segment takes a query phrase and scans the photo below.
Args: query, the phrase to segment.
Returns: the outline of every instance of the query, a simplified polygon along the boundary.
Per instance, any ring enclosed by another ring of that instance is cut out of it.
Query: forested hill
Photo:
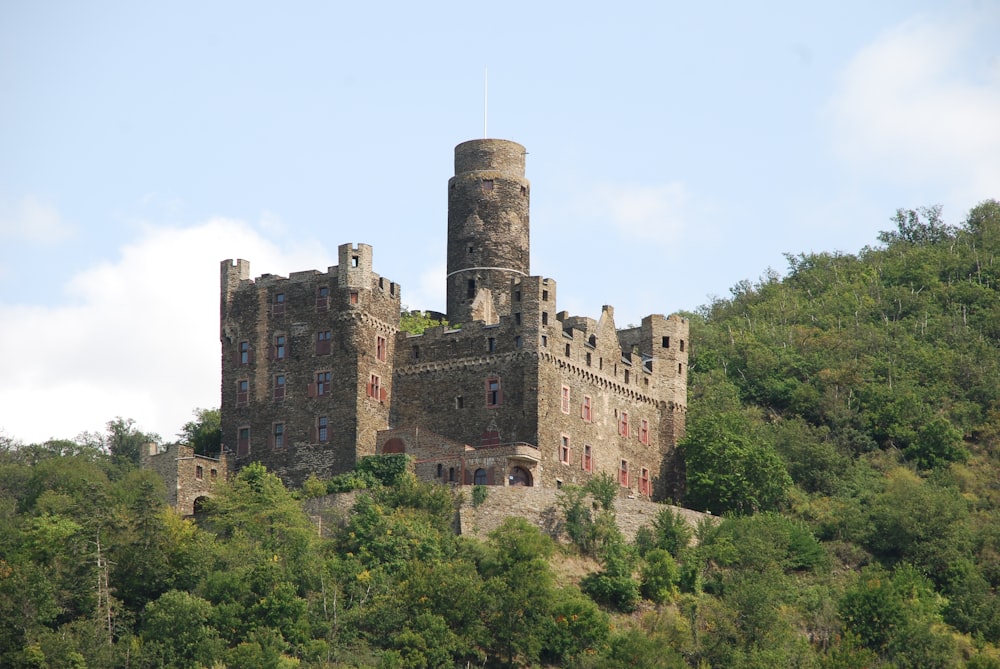
[[[358,668],[535,667],[706,669],[826,669],[963,667],[1000,669],[1000,224],[1000,203],[990,200],[973,209],[961,225],[947,226],[936,209],[898,212],[891,229],[856,254],[790,255],[788,274],[740,284],[731,296],[690,315],[692,345],[688,429],[682,448],[686,467],[686,506],[725,516],[692,529],[667,506],[629,545],[614,522],[615,479],[596,477],[585,490],[565,485],[559,493],[560,544],[521,519],[510,519],[485,542],[453,534],[456,493],[489,505],[489,487],[451,488],[416,481],[400,455],[364,459],[355,471],[328,481],[309,479],[301,491],[289,491],[259,464],[246,467],[211,500],[197,524],[165,507],[162,480],[137,468],[139,445],[151,439],[128,420],[111,420],[108,434],[26,445],[0,435],[0,667]],[[324,523],[322,537],[302,498],[364,487],[344,524]],[[196,444],[218,443],[218,411],[200,410],[183,437]]]

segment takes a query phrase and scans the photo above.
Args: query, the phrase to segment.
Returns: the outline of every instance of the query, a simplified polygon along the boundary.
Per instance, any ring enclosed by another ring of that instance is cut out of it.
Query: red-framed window
[[[500,381],[499,377],[492,377],[487,379],[485,383],[486,395],[486,407],[499,407],[502,403],[502,393]]]
[[[272,439],[272,447],[276,449],[280,449],[285,447],[285,428],[284,423],[278,422],[273,424]]]
[[[629,435],[629,429],[628,414],[626,411],[622,411],[619,416],[619,435],[626,437],[630,436]]]
[[[250,450],[250,440],[251,432],[249,426],[244,426],[237,429],[237,456],[241,456],[249,454]]]
[[[640,422],[639,438],[641,443],[645,445],[649,445],[649,425],[648,420],[644,419]]]
[[[283,315],[285,312],[286,297],[284,292],[274,294],[272,306],[272,315],[277,316]]]
[[[316,339],[316,355],[326,355],[330,354],[331,350],[332,332],[329,330],[326,330],[317,332]]]
[[[640,471],[639,488],[639,493],[650,497],[650,480],[648,468],[643,467]]]
[[[593,472],[592,450],[591,446],[585,443],[582,461],[582,469],[586,472]]]
[[[619,484],[624,487],[629,487],[629,474],[628,461],[624,459],[620,461],[619,474]]]
[[[568,414],[570,411],[570,387],[563,385],[561,388],[561,412]]]
[[[286,358],[288,353],[287,346],[287,337],[283,334],[277,334],[274,338],[272,357],[276,360],[281,360]]]
[[[239,379],[237,383],[236,406],[245,406],[248,404],[249,394],[249,384],[248,379]]]
[[[559,455],[561,464],[570,464],[571,458],[570,438],[566,435],[561,435],[560,448]]]
[[[368,396],[383,402],[386,399],[387,395],[386,389],[382,385],[380,376],[376,374],[371,374],[368,386]]]
[[[387,355],[387,339],[383,336],[380,335],[376,337],[376,359],[380,361],[386,361]]]
[[[276,400],[282,400],[285,398],[286,390],[286,376],[282,374],[274,375],[274,385],[273,398]]]
[[[583,399],[581,411],[581,416],[584,421],[588,423],[592,422],[592,400],[590,396],[584,396]]]

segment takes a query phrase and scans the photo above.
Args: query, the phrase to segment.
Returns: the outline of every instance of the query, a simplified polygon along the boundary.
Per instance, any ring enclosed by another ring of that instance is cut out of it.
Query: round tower
[[[450,322],[459,323],[485,319],[490,320],[510,313],[510,279],[529,275],[529,182],[525,177],[525,148],[518,143],[497,139],[480,139],[465,142],[455,147],[455,175],[448,182],[447,314]]]

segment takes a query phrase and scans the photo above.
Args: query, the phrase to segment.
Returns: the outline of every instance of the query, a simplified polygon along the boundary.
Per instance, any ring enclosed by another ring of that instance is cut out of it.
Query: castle
[[[680,498],[683,475],[674,450],[685,429],[688,321],[680,316],[647,315],[639,327],[617,330],[612,307],[605,306],[597,320],[557,311],[557,282],[529,274],[529,182],[525,177],[525,148],[510,140],[484,139],[465,142],[455,148],[455,174],[448,182],[447,323],[415,335],[401,331],[401,286],[374,272],[372,246],[341,244],[337,264],[323,271],[294,272],[287,277],[264,274],[252,280],[247,260],[221,262],[222,426],[223,448],[233,469],[258,460],[291,485],[300,485],[312,472],[323,478],[351,470],[361,456],[386,453],[408,453],[418,476],[441,484],[556,487],[566,483],[581,484],[600,471],[612,474],[626,495],[658,499]]]

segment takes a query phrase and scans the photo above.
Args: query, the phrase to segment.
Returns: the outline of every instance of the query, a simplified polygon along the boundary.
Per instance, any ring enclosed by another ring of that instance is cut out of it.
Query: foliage
[[[478,507],[486,501],[489,493],[489,488],[484,485],[475,485],[472,489],[472,502],[474,507]]]
[[[394,486],[409,468],[410,457],[404,454],[387,454],[383,455],[364,456],[357,464],[356,471],[363,476],[368,474],[384,486]]]
[[[427,329],[439,326],[448,326],[447,320],[433,318],[429,312],[417,310],[409,310],[404,307],[400,315],[400,327],[401,331],[416,335],[422,334]]]
[[[185,423],[178,435],[184,442],[192,446],[196,454],[216,457],[221,449],[222,434],[221,427],[221,409],[211,409],[199,408],[194,410],[195,420]]]

